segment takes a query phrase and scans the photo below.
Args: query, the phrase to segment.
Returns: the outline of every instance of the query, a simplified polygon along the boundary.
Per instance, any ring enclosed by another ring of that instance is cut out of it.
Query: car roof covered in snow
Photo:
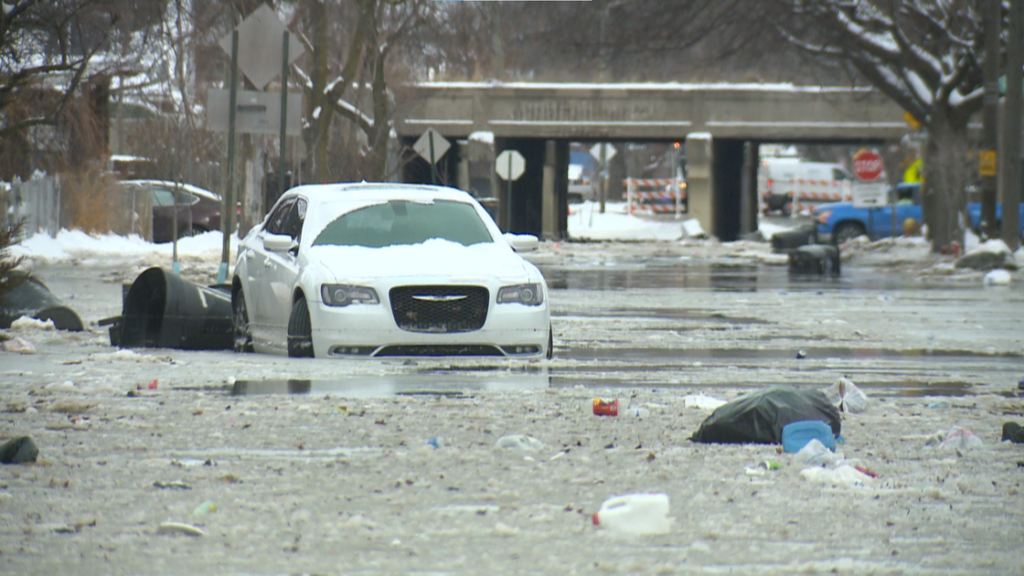
[[[466,192],[449,187],[398,183],[364,183],[343,183],[304,185],[288,190],[289,195],[300,195],[315,203],[326,203],[336,200],[343,200],[347,202],[366,202],[396,200],[449,200],[466,202],[474,200],[472,196]]]
[[[127,186],[159,186],[170,189],[178,187],[182,190],[189,192],[198,196],[201,196],[211,200],[220,201],[221,197],[217,194],[209,190],[185,183],[177,183],[172,181],[168,181],[148,179],[134,179],[132,180],[122,180],[120,185]]]

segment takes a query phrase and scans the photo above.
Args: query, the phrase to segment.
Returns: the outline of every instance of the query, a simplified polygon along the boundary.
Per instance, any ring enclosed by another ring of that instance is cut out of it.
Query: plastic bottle
[[[669,509],[669,499],[667,495],[662,493],[650,493],[646,494],[631,494],[615,497],[605,501],[598,512],[593,515],[593,524],[624,533],[637,535],[648,534],[663,534],[669,532],[673,519],[668,517]]]

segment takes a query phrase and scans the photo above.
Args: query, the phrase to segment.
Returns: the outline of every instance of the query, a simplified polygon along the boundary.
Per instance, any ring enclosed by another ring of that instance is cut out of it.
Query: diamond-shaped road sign
[[[517,150],[505,150],[497,156],[495,163],[495,170],[505,181],[514,181],[519,179],[525,172],[525,159]]]
[[[590,150],[590,154],[599,161],[602,160],[602,146],[605,156],[604,161],[609,161],[616,155],[617,151],[615,147],[607,143],[600,143],[594,145]]]
[[[417,140],[413,146],[414,150],[428,163],[434,162],[435,163],[443,157],[450,147],[450,142],[438,133],[433,128],[428,128],[421,137]],[[433,143],[433,151],[431,151],[431,140]]]
[[[284,32],[288,31],[275,12],[264,3],[259,8],[242,21],[236,28],[239,34],[238,61],[239,70],[255,85],[258,90],[263,90],[270,81],[279,76],[282,70],[282,40]],[[289,64],[304,54],[304,48],[295,34],[291,34],[289,40],[288,60]],[[233,35],[229,33],[218,44],[230,55]]]

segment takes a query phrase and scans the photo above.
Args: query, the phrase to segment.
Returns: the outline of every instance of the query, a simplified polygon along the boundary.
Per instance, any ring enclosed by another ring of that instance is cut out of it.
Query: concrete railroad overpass
[[[910,129],[902,119],[903,111],[875,90],[834,87],[798,87],[786,84],[686,84],[424,83],[409,87],[408,105],[396,112],[396,131],[404,144],[411,145],[428,128],[433,128],[454,143],[444,167],[448,182],[465,182],[466,160],[455,141],[480,130],[494,133],[495,155],[506,149],[517,149],[526,159],[526,173],[513,185],[511,199],[502,180],[498,223],[506,230],[557,239],[566,237],[569,141],[685,142],[689,181],[688,196],[689,213],[700,220],[704,229],[723,240],[732,240],[756,228],[756,191],[757,145],[761,142],[875,143],[902,137]],[[430,182],[428,163],[417,161],[407,165],[403,180],[410,182]]]

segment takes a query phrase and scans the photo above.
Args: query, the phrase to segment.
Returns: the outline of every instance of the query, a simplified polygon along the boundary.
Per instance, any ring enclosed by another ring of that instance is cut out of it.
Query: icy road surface
[[[553,362],[454,361],[354,362],[169,350],[117,351],[96,321],[120,312],[121,286],[150,265],[169,265],[165,253],[142,250],[129,256],[82,255],[33,261],[34,272],[92,326],[85,334],[60,333],[27,323],[11,333],[35,344],[36,354],[0,353],[0,440],[29,433],[41,448],[38,465],[0,467],[0,571],[13,574],[416,573],[467,574],[675,573],[1024,574],[1021,446],[998,443],[1003,421],[1024,421],[1024,404],[1014,391],[1024,372],[1024,278],[1016,272],[1009,287],[985,288],[978,273],[962,273],[918,245],[875,245],[851,251],[840,279],[790,279],[781,259],[760,243],[660,242],[617,244],[545,244],[532,256],[551,283],[556,356]],[[694,445],[687,440],[710,411],[692,406],[695,393],[727,400],[771,383],[821,387],[846,374],[871,396],[867,413],[844,416],[842,453],[879,474],[863,486],[832,487],[799,479],[800,465],[771,446]],[[669,534],[630,539],[592,525],[591,516],[606,498],[634,492],[665,492],[675,521]],[[932,437],[956,426],[972,429],[984,446],[966,452],[926,446]],[[201,252],[184,258],[182,275],[207,284],[215,279],[219,252]],[[643,418],[592,416],[595,396],[642,408]],[[501,436],[535,436],[544,446],[531,453],[494,447]],[[203,529],[204,536],[159,533],[161,522],[184,522]],[[768,457],[784,468],[758,477],[745,472]]]

